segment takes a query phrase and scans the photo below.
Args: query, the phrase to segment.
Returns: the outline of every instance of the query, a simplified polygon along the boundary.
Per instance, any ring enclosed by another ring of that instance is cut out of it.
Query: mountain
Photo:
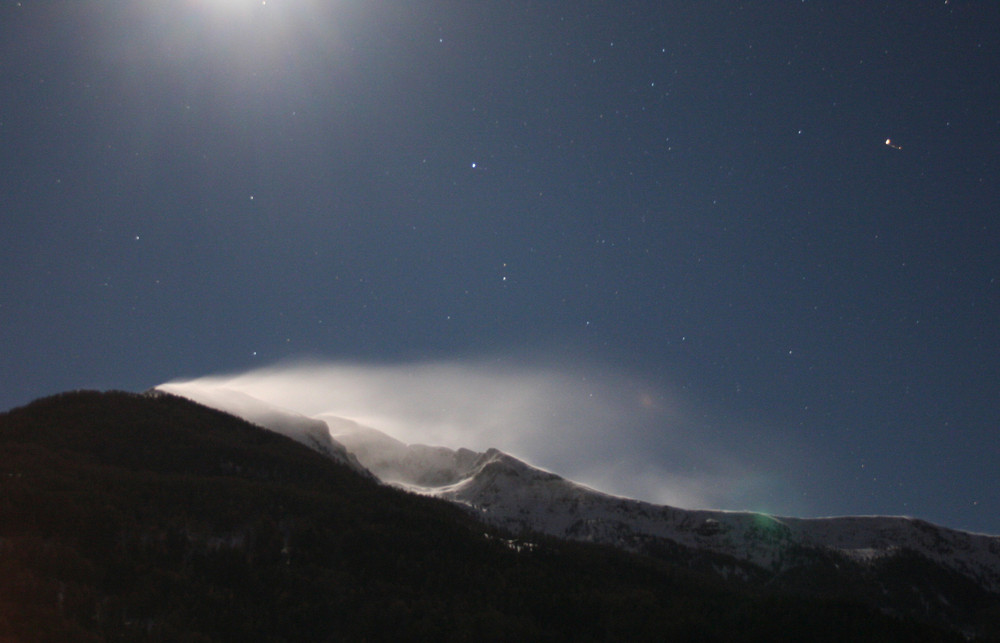
[[[662,557],[726,576],[817,595],[835,593],[860,597],[879,609],[953,627],[972,634],[985,611],[1000,616],[1000,536],[972,534],[905,517],[847,517],[806,519],[771,516],[759,513],[687,510],[608,495],[527,464],[494,448],[482,453],[401,443],[371,428],[361,428],[333,436],[381,480],[413,491],[457,503],[484,521],[523,536],[539,533],[564,539],[605,544],[633,552]],[[705,553],[717,554],[708,562]]]
[[[901,614],[889,615],[862,599],[819,592],[808,595],[704,571],[660,556],[532,534],[529,540],[482,522],[465,508],[381,484],[320,439],[304,443],[186,399],[164,394],[73,392],[40,400],[0,415],[0,641],[328,641],[345,640],[802,641],[961,641],[964,636]],[[403,446],[415,455],[408,475],[437,484],[418,466],[432,460],[455,486],[500,452],[469,453]],[[737,564],[734,559],[709,552],[701,555],[708,564]],[[367,433],[365,428],[343,421],[338,433]],[[553,476],[522,465],[530,476]]]
[[[980,622],[1000,613],[1000,536],[972,534],[910,518],[873,516],[802,519],[753,513],[679,509],[608,495],[527,464],[494,448],[483,453],[401,442],[377,430],[346,419],[323,415],[332,439],[383,482],[414,492],[459,504],[480,520],[527,539],[538,533],[568,540],[609,545],[626,551],[656,557],[725,578],[817,596],[852,596],[888,613],[920,619],[969,633],[984,631]]]
[[[218,388],[210,391],[178,385],[164,384],[150,391],[149,395],[164,393],[182,396],[209,407],[224,410],[229,413],[272,431],[288,437],[364,475],[371,475],[343,446],[331,439],[329,426],[324,421],[310,418],[292,411],[268,404],[256,398],[228,388]]]

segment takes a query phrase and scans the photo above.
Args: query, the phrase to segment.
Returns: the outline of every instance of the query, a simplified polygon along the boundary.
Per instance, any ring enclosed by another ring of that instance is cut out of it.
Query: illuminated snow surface
[[[517,533],[542,533],[561,538],[606,544],[633,550],[660,539],[698,550],[728,555],[776,572],[798,564],[804,552],[825,552],[864,564],[910,550],[969,578],[990,591],[1000,591],[1000,536],[967,533],[907,517],[869,516],[802,519],[747,512],[683,509],[609,495],[530,465],[494,448],[484,452],[404,443],[380,431],[343,418],[327,415],[311,418],[271,406],[248,395],[221,388],[207,393],[172,384],[157,388],[233,414],[294,439],[349,466],[373,474],[378,480],[416,493],[441,498],[466,507],[487,522]]]

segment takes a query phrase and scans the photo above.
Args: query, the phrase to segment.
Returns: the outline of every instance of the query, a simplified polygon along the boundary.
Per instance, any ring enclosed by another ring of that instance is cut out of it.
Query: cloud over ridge
[[[682,507],[754,509],[765,486],[759,463],[747,462],[736,446],[718,440],[719,434],[699,425],[698,415],[670,390],[600,365],[465,359],[386,364],[310,361],[286,362],[242,373],[215,375],[170,382],[165,385],[172,392],[205,402],[217,391],[234,391],[309,417],[336,416],[378,429],[405,443],[485,450],[493,446],[531,463],[606,492]]]

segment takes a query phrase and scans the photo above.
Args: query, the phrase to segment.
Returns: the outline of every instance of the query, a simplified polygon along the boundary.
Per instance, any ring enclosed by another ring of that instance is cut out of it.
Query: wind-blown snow
[[[390,484],[462,505],[484,520],[517,533],[542,533],[562,538],[601,543],[634,550],[656,538],[694,549],[727,555],[775,572],[799,563],[804,551],[821,551],[863,564],[910,550],[971,579],[989,591],[1000,592],[1000,537],[962,532],[907,517],[868,516],[801,519],[756,513],[682,509],[607,494],[530,465],[496,448],[482,451],[405,443],[371,427],[332,414],[311,418],[273,407],[244,393],[218,388],[211,391],[172,383],[158,388],[234,414],[295,439]]]
[[[358,471],[368,476],[369,472],[342,445],[332,439],[327,423],[319,419],[307,417],[289,410],[282,409],[240,392],[221,387],[209,389],[198,386],[192,386],[181,383],[170,383],[157,386],[156,390],[186,398],[212,408],[219,409],[274,432],[284,435]]]
[[[534,355],[522,358],[505,356],[501,359],[459,359],[391,364],[370,364],[300,361],[273,365],[242,373],[213,375],[179,383],[189,390],[226,388],[309,417],[331,415],[379,429],[408,444],[420,443],[481,451],[494,447],[585,483],[617,494],[685,507],[751,508],[796,513],[812,511],[798,485],[803,476],[801,463],[811,460],[804,445],[768,438],[770,428],[698,409],[684,388],[664,379],[653,382],[599,362]]]
[[[362,463],[386,481],[469,507],[486,520],[516,532],[539,532],[563,538],[604,543],[632,550],[650,538],[661,538],[691,548],[729,555],[775,571],[796,563],[796,552],[804,549],[823,550],[863,563],[909,550],[971,578],[993,591],[1000,591],[1000,537],[975,534],[944,528],[913,518],[876,516],[805,519],[773,516],[756,513],[680,509],[609,495],[534,467],[496,449],[478,453],[417,445],[408,447],[370,428],[352,434],[349,448]],[[393,441],[389,450],[378,448],[388,439]]]

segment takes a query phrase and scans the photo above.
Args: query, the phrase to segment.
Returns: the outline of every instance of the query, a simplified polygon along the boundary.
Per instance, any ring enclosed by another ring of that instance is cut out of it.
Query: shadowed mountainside
[[[848,599],[808,599],[724,582],[662,561],[597,546],[533,537],[529,544],[482,525],[455,506],[381,485],[342,462],[234,417],[173,396],[78,392],[47,398],[0,415],[0,641],[456,640],[949,641],[961,638],[933,628],[884,616]]]

